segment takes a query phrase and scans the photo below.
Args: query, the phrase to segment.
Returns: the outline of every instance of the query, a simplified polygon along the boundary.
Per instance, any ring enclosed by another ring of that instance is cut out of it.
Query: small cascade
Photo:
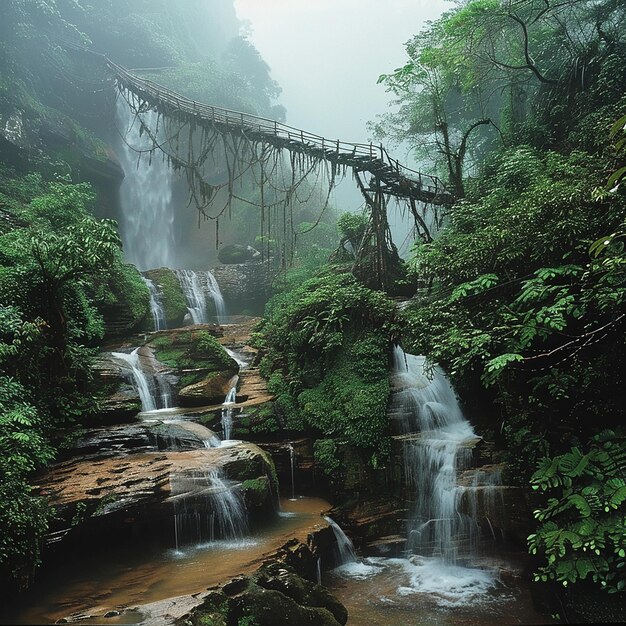
[[[391,414],[398,427],[404,434],[404,458],[406,479],[416,495],[409,523],[407,545],[410,551],[428,557],[437,557],[446,564],[453,565],[472,556],[480,536],[480,527],[477,520],[477,497],[483,490],[482,477],[479,472],[474,472],[472,481],[467,484],[460,484],[459,476],[470,471],[472,460],[472,448],[478,439],[471,426],[462,413],[453,389],[442,370],[436,366],[427,373],[424,357],[407,354],[397,347],[394,354],[394,392],[391,407]]]
[[[150,292],[150,306],[153,319],[154,329],[156,331],[162,330],[167,328],[164,309],[163,307],[162,294],[151,280],[145,277],[142,277]]]
[[[227,316],[225,302],[218,283],[212,272],[208,271],[203,273],[206,280],[206,285],[208,293],[213,300],[215,307],[217,320],[219,324],[225,324]]]
[[[218,540],[235,541],[242,539],[248,532],[247,511],[240,491],[237,486],[224,479],[218,469],[213,468],[204,472],[194,472],[170,476],[170,485],[174,507],[174,528],[176,551],[187,545],[194,545],[212,543]]]
[[[180,284],[187,302],[187,307],[194,324],[202,324],[207,323],[206,302],[205,295],[198,278],[197,273],[191,270],[179,270],[175,272]]]
[[[322,574],[321,563],[321,559],[319,556],[316,561],[316,581],[318,585],[322,585]]]
[[[343,531],[339,525],[331,518],[327,516],[323,517],[332,529],[336,539],[338,554],[338,565],[344,565],[349,563],[353,563],[357,561],[357,556],[352,542]]]
[[[221,443],[220,438],[215,435],[214,435],[209,438],[203,440],[203,444],[207,449],[211,448],[220,447]]]
[[[291,499],[294,500],[296,499],[295,494],[295,482],[294,478],[295,460],[295,451],[292,443],[288,443],[288,449],[290,457],[291,475]]]
[[[176,274],[187,302],[187,307],[194,324],[203,324],[208,323],[207,306],[207,302],[206,297],[209,296],[214,304],[218,323],[223,324],[226,319],[226,309],[223,297],[218,284],[213,274],[209,271],[201,272],[185,269],[177,269]]]
[[[240,352],[237,352],[226,347],[223,348],[229,356],[236,362],[239,367],[240,372],[248,368],[249,364],[249,360],[246,360]]]
[[[135,348],[130,354],[118,352],[111,352],[112,356],[123,362],[131,380],[140,397],[143,412],[154,411],[158,409],[168,408],[172,408],[172,398],[171,387],[164,374],[143,371],[139,353],[139,348]]]
[[[226,441],[231,439],[232,432],[234,408],[233,407],[236,401],[236,397],[237,385],[239,377],[234,375],[232,385],[226,396],[222,406],[221,419],[223,440]]]
[[[112,352],[112,356],[124,362],[128,367],[132,376],[133,383],[139,394],[143,411],[152,411],[157,409],[157,403],[152,390],[150,383],[146,374],[141,368],[138,352],[139,348],[136,348],[129,354],[117,352]]]

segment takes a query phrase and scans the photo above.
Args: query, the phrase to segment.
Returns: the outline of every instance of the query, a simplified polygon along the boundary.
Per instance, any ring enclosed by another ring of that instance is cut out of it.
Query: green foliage
[[[149,344],[155,351],[155,355],[159,361],[179,370],[192,370],[182,376],[180,382],[183,386],[193,384],[212,375],[217,376],[220,372],[231,376],[238,372],[238,365],[228,354],[217,340],[208,331],[180,331],[176,333],[156,337]]]
[[[397,334],[396,306],[382,294],[363,287],[349,273],[315,278],[274,297],[267,306],[267,318],[261,323],[257,343],[265,352],[260,366],[262,374],[268,378],[268,389],[276,395],[275,409],[284,426],[291,429],[306,429],[323,435],[326,440],[347,443],[369,452],[372,465],[385,458],[389,451],[387,432],[386,407],[389,394],[388,371],[388,344]]]
[[[50,514],[44,500],[32,495],[27,477],[51,461],[56,447],[65,437],[64,429],[80,421],[83,416],[94,410],[90,368],[94,347],[104,334],[103,316],[98,308],[131,296],[139,301],[146,291],[136,270],[123,264],[115,224],[109,221],[98,221],[88,215],[88,208],[94,197],[89,185],[60,182],[46,183],[40,175],[32,174],[18,177],[2,167],[0,171],[0,199],[6,208],[8,227],[0,231],[0,474],[0,523],[4,529],[0,550],[0,568],[18,578],[38,563],[40,543],[46,531]],[[135,304],[136,316],[140,318],[142,305],[148,308],[147,300]]]
[[[534,575],[536,581],[556,580],[564,585],[590,579],[611,593],[623,590],[626,586],[626,505],[626,482],[624,478],[626,470],[626,446],[623,437],[611,431],[604,431],[592,439],[588,453],[576,447],[561,455],[543,458],[531,479],[532,487],[551,496],[533,514],[540,524],[536,532],[528,537],[530,553],[543,555],[547,562]]]
[[[325,475],[330,478],[336,476],[341,467],[341,463],[337,453],[338,449],[335,439],[319,439],[314,442],[314,457],[316,466],[320,468]]]

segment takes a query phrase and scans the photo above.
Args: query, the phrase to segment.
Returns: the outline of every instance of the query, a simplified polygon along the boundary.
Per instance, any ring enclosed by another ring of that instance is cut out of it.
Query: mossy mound
[[[165,317],[166,324],[168,328],[175,328],[182,325],[185,316],[188,312],[187,303],[180,284],[174,271],[168,268],[163,267],[144,272],[144,275],[155,284],[161,293]]]

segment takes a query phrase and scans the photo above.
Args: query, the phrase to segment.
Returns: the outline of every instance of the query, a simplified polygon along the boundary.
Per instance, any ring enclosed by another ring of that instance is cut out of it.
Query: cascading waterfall
[[[404,458],[406,481],[413,495],[409,499],[410,516],[405,558],[371,557],[344,564],[335,570],[342,577],[357,580],[380,576],[381,586],[396,584],[397,591],[393,601],[400,603],[405,599],[410,607],[412,594],[422,594],[444,606],[459,605],[487,601],[497,582],[497,570],[476,568],[479,531],[478,518],[484,516],[485,505],[494,500],[497,487],[497,473],[471,469],[472,447],[479,439],[462,413],[453,389],[440,367],[425,368],[425,358],[404,353],[399,347],[394,353],[394,365],[389,417],[404,444]]]
[[[240,489],[235,485],[225,480],[218,469],[212,468],[204,472],[198,471],[170,476],[170,485],[174,507],[174,526],[176,551],[183,546],[210,543],[218,540],[235,541],[242,539],[248,532],[247,512]]]
[[[167,380],[162,374],[156,373],[150,373],[143,370],[140,359],[139,348],[135,348],[131,353],[111,352],[112,356],[123,362],[130,376],[129,376],[140,397],[143,412],[154,411],[160,408],[170,408],[172,403],[171,394],[171,388]]]
[[[459,485],[459,473],[469,469],[472,459],[472,448],[478,438],[462,413],[453,389],[441,369],[435,366],[429,376],[425,369],[425,358],[407,354],[397,347],[394,353],[394,385],[396,389],[392,403],[392,413],[401,431],[408,435],[404,442],[404,458],[407,481],[417,495],[409,524],[407,544],[411,551],[420,555],[437,557],[447,564],[456,564],[461,557],[470,556],[480,530],[476,518],[472,513],[476,511],[476,495],[480,486],[478,482],[470,486]],[[469,505],[461,508],[461,499],[470,500]]]
[[[177,248],[174,226],[174,212],[172,206],[172,169],[159,151],[147,153],[152,147],[152,141],[147,132],[142,132],[142,123],[122,96],[117,99],[117,115],[122,137],[119,157],[125,176],[120,188],[120,202],[122,210],[120,217],[120,230],[126,260],[143,270],[166,266],[171,268],[176,265],[175,252]],[[162,128],[158,128],[159,121],[157,112],[149,110],[142,113],[143,124],[157,137],[162,135]],[[130,98],[135,98],[134,94],[126,94]]]
[[[213,300],[215,307],[217,320],[219,324],[225,324],[227,315],[224,299],[217,281],[212,272],[208,271],[202,273],[206,281],[206,286],[208,293]]]
[[[146,374],[142,369],[139,360],[138,348],[136,348],[129,354],[117,352],[112,352],[112,356],[122,361],[127,365],[132,377],[133,383],[139,394],[143,411],[152,411],[157,409],[156,401]]]
[[[154,329],[156,331],[162,330],[167,328],[164,309],[163,307],[162,294],[154,283],[149,279],[145,277],[142,277],[150,292],[150,308],[153,319]]]
[[[221,413],[221,419],[223,438],[224,441],[230,440],[232,432],[234,408],[233,407],[236,401],[236,397],[237,385],[239,377],[234,375],[231,388],[227,394],[223,403],[223,407]]]
[[[176,274],[187,302],[187,307],[194,324],[203,324],[208,323],[207,306],[206,295],[210,297],[214,304],[218,323],[223,324],[226,319],[226,309],[223,297],[218,284],[213,274],[209,271],[203,272],[198,272],[186,269],[177,269]]]
[[[324,518],[331,528],[336,539],[339,565],[342,565],[355,562],[357,561],[357,556],[352,542],[343,531],[339,525],[331,518],[325,515]]]

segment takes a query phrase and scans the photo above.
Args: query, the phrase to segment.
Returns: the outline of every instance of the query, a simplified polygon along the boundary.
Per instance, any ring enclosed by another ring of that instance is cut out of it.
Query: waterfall
[[[290,442],[288,445],[288,449],[290,457],[291,475],[291,486],[292,500],[295,500],[295,479],[294,481],[295,451],[293,446]]]
[[[162,294],[151,280],[145,277],[142,277],[150,292],[150,307],[155,331],[162,330],[167,328],[164,309],[163,307]]]
[[[120,217],[120,231],[126,260],[142,270],[165,266],[175,267],[176,242],[174,232],[174,213],[172,205],[172,171],[167,162],[159,152],[145,153],[153,146],[148,132],[141,132],[142,124],[158,137],[163,134],[162,122],[155,111],[150,110],[142,112],[140,121],[124,98],[120,96],[117,101],[117,117],[122,136],[121,149],[118,154],[125,176],[120,188],[120,203],[122,211]],[[131,94],[126,94],[128,98],[137,98]]]
[[[130,354],[118,352],[111,352],[112,356],[123,362],[125,367],[129,373],[132,382],[140,397],[143,412],[153,411],[162,408],[171,408],[172,403],[171,392],[171,387],[164,375],[157,373],[151,373],[143,370],[139,354],[139,348],[135,348]]]
[[[225,398],[221,414],[222,432],[223,440],[226,441],[231,439],[233,420],[233,415],[234,411],[233,406],[236,401],[236,395],[237,385],[239,377],[234,375],[232,385]]]
[[[151,411],[156,410],[157,406],[156,401],[146,374],[141,368],[138,352],[139,348],[136,348],[129,354],[117,352],[111,352],[112,356],[124,362],[128,367],[132,376],[133,383],[139,394],[143,411]]]
[[[430,373],[426,371],[424,357],[405,354],[398,346],[394,353],[394,392],[391,405],[391,416],[404,434],[404,460],[406,477],[416,496],[409,522],[407,545],[410,551],[423,556],[437,557],[449,565],[457,563],[461,557],[470,557],[480,531],[476,517],[477,505],[477,494],[482,486],[479,473],[475,473],[472,485],[460,485],[459,474],[468,471],[472,461],[472,448],[478,438],[462,413],[453,389],[442,370],[435,365]],[[465,506],[460,506],[465,499]]]
[[[351,540],[347,536],[336,522],[326,515],[324,518],[330,526],[334,533],[337,545],[338,555],[338,565],[343,565],[349,563],[356,562],[357,558],[355,550]]]
[[[211,543],[219,539],[231,541],[243,538],[248,531],[247,511],[239,487],[225,480],[218,469],[212,468],[206,471],[195,471],[183,474],[170,475],[170,488],[174,505],[174,530],[176,547],[178,551],[183,545]]]
[[[176,274],[187,302],[188,310],[192,318],[193,324],[203,324],[208,323],[207,306],[206,295],[210,297],[214,304],[218,323],[223,324],[226,318],[226,310],[225,303],[217,282],[213,274],[209,271],[203,272],[198,272],[186,269],[177,269]]]
[[[218,283],[212,272],[208,271],[203,273],[206,280],[207,289],[209,294],[213,300],[215,307],[217,320],[219,324],[224,324],[226,321],[226,306]]]

